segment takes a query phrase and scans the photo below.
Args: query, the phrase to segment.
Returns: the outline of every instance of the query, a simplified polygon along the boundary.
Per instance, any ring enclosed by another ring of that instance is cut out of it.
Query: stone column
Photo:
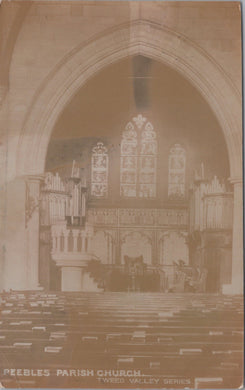
[[[76,252],[78,251],[78,240],[79,230],[73,229],[72,228],[73,240],[73,251]]]
[[[68,252],[68,243],[69,231],[68,229],[64,229],[63,233],[64,235],[64,252]]]
[[[122,264],[124,264],[124,259],[121,259],[121,244],[120,229],[117,229],[116,234],[116,250],[115,263],[116,265],[120,265],[122,261]]]
[[[91,242],[92,238],[91,235],[88,235],[87,238],[87,252],[90,253],[91,251]]]
[[[25,217],[26,239],[26,271],[27,289],[36,289],[40,288],[39,285],[39,231],[40,225],[39,217],[40,195],[40,184],[43,179],[43,176],[28,176],[26,179],[26,196]]]
[[[84,254],[85,250],[85,240],[86,236],[85,238],[85,232],[83,231],[81,232],[82,246],[82,251]]]
[[[223,294],[243,294],[243,184],[242,179],[232,179],[230,180],[234,187],[234,197],[233,216],[232,251],[232,281],[230,285],[223,285]]]
[[[157,241],[156,232],[154,229],[152,232],[151,250],[151,264],[153,265],[157,265],[159,263],[158,254]]]
[[[113,256],[112,252],[113,248],[113,241],[111,236],[110,235],[108,236],[109,242],[109,264],[112,264],[112,260]]]

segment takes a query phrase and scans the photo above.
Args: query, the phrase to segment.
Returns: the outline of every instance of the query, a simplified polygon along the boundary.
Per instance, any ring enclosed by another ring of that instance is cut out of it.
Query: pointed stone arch
[[[53,69],[40,86],[29,108],[20,134],[17,151],[16,168],[16,176],[31,175],[39,175],[44,172],[46,155],[50,138],[55,124],[64,109],[78,90],[93,76],[106,67],[129,56],[142,55],[162,63],[173,68],[189,81],[202,95],[213,111],[220,124],[227,147],[230,166],[231,182],[234,186],[233,248],[232,253],[232,286],[223,292],[242,292],[243,276],[243,248],[242,191],[242,101],[240,93],[224,70],[211,56],[195,43],[184,36],[161,25],[145,20],[137,20],[128,24],[121,25],[74,49]]]
[[[231,176],[235,179],[242,177],[242,163],[241,97],[239,92],[219,64],[203,50],[189,39],[167,28],[148,21],[139,20],[119,27],[71,51],[56,67],[43,82],[29,108],[19,140],[17,162],[17,175],[43,173],[48,144],[55,124],[59,116],[77,91],[92,77],[103,68],[129,56],[136,55],[143,55],[163,63],[173,68],[184,76],[196,87],[206,100],[215,114],[221,126],[227,146],[229,156]]]

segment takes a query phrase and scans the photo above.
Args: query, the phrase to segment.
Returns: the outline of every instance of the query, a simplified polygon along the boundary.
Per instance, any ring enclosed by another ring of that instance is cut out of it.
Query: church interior
[[[0,388],[103,388],[240,389],[243,378],[243,214],[241,52],[241,14],[238,2],[140,1],[3,1],[0,6],[0,77],[0,126],[3,136],[0,146],[0,219],[1,251],[0,266]]]

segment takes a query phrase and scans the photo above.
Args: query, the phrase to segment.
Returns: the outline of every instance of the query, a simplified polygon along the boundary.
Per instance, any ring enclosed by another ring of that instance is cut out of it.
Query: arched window
[[[156,170],[157,148],[156,134],[151,123],[146,121],[146,119],[140,113],[138,116],[133,118],[132,122],[128,123],[122,135],[121,148],[120,186],[120,194],[124,197],[129,197],[154,198],[156,195]]]
[[[136,197],[137,189],[137,162],[138,148],[137,131],[136,133],[133,123],[129,122],[126,127],[124,131],[122,136],[121,147],[121,159],[120,182],[120,192],[121,196],[128,197]]]
[[[149,121],[145,127],[141,135],[141,147],[139,161],[139,197],[152,198],[156,196],[156,176],[157,154],[157,147],[156,134],[151,123]]]
[[[185,179],[186,157],[186,153],[184,148],[179,144],[175,144],[170,150],[169,156],[168,177],[168,195],[169,199],[178,200],[184,199],[185,195]]]
[[[102,142],[98,142],[96,146],[92,150],[91,174],[91,195],[97,197],[103,198],[108,196],[108,153],[107,149]]]

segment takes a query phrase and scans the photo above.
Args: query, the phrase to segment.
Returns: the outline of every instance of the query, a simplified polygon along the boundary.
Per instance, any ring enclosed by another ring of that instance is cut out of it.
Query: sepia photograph
[[[0,243],[0,388],[83,389],[237,389],[243,387],[244,336],[243,297],[243,172],[241,3],[237,1],[201,1],[3,0],[0,4]]]

